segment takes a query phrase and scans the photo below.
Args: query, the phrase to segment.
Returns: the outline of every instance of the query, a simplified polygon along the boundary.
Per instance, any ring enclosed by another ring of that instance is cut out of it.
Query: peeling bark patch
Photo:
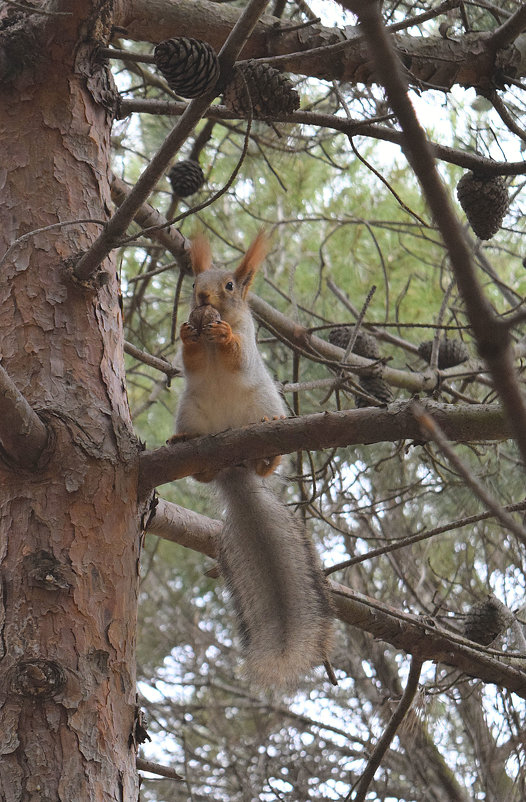
[[[16,694],[35,699],[48,699],[58,694],[64,688],[66,681],[65,673],[57,662],[40,659],[20,661],[12,668],[11,688]]]

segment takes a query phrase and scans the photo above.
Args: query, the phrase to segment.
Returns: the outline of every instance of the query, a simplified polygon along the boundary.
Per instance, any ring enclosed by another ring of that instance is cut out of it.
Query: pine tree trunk
[[[137,785],[133,732],[135,708],[135,644],[139,538],[137,499],[137,448],[128,411],[124,376],[122,322],[114,264],[108,259],[94,284],[82,287],[73,280],[67,262],[92,243],[109,211],[109,140],[113,92],[106,70],[93,59],[93,38],[106,39],[110,28],[98,11],[106,3],[63,2],[67,16],[47,17],[3,8],[0,32],[0,68],[4,67],[0,88],[0,259],[15,239],[60,222],[85,221],[33,233],[13,246],[0,267],[0,354],[4,368],[50,430],[48,445],[36,469],[23,471],[9,458],[0,459],[0,799],[6,802],[75,802],[137,799]]]

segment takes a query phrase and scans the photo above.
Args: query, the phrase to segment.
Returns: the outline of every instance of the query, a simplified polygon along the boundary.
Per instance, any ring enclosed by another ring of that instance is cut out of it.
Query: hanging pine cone
[[[155,63],[172,90],[186,98],[193,98],[204,94],[215,86],[219,77],[220,69],[216,53],[208,43],[189,37],[176,37],[161,42],[155,47],[154,54]]]
[[[174,196],[184,198],[198,191],[204,182],[204,174],[198,162],[191,160],[183,160],[174,164],[168,172],[168,178],[171,184]]]
[[[363,331],[359,330],[351,351],[357,355],[371,359],[376,359],[380,358],[380,353],[376,339],[371,335]],[[349,342],[354,333],[355,326],[346,326],[333,329],[329,332],[329,342],[342,348],[346,349]]]
[[[262,118],[271,117],[292,112],[298,108],[300,103],[299,96],[289,79],[282,73],[273,67],[262,62],[251,60],[245,64],[235,68],[233,75],[224,92],[224,104],[235,113],[241,115],[248,114],[252,109],[252,114],[256,117]]]
[[[443,338],[439,342],[438,361],[438,368],[442,370],[448,368],[453,367],[466,361],[469,357],[469,353],[466,346],[462,341],[453,339]],[[418,353],[426,362],[430,363],[433,341],[424,341],[418,347]]]
[[[486,599],[475,604],[473,606],[467,614],[464,625],[464,633],[465,637],[482,645],[489,645],[510,626],[514,619],[513,613],[501,602],[494,595],[489,595]]]
[[[359,379],[359,385],[366,393],[374,397],[383,404],[388,404],[392,402],[394,397],[390,386],[382,379],[380,375],[372,375],[370,376],[361,376]],[[355,394],[355,401],[356,407],[361,408],[370,406],[370,402],[361,396]]]
[[[375,374],[359,376],[359,385],[367,394],[374,397],[383,404],[389,404],[394,398],[391,388],[382,378],[380,373]],[[373,360],[380,359],[380,351],[375,337],[365,332],[358,330],[351,353]],[[345,350],[354,334],[355,326],[346,326],[332,329],[329,334],[329,342]],[[370,406],[370,402],[361,396],[355,395],[355,404],[359,408]]]
[[[475,234],[482,240],[489,240],[500,228],[509,206],[509,197],[505,180],[501,176],[487,177],[478,176],[471,171],[462,176],[457,186],[457,197]]]

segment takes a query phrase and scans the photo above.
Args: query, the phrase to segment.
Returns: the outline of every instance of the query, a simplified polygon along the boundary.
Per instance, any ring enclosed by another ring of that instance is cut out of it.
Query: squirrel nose
[[[200,305],[208,305],[210,296],[208,291],[199,291],[197,296],[199,301]]]

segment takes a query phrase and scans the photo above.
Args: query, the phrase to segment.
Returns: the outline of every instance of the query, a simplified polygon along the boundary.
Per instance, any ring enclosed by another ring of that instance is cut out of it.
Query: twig
[[[48,430],[43,422],[24,397],[3,367],[0,364],[0,439],[1,447],[5,453],[14,464],[30,469],[35,468],[48,442]]]
[[[275,56],[252,59],[256,61],[261,61],[277,67],[281,63],[285,63],[288,70],[292,71],[301,66],[302,61],[313,56],[320,55],[327,56],[344,50],[363,41],[364,36],[358,33],[353,36],[338,42],[302,51],[293,52]],[[444,2],[429,11],[408,18],[388,26],[389,33],[393,33],[401,31],[437,17],[458,6],[461,0],[444,0]],[[288,33],[288,29],[282,29],[278,32],[282,34]],[[240,60],[239,64],[247,63]]]
[[[451,446],[440,427],[429,413],[418,402],[412,401],[411,406],[413,413],[421,428],[423,434],[426,438],[434,441],[463,479],[476,495],[502,524],[506,528],[515,535],[522,544],[526,546],[526,530],[502,507],[494,496],[477,480],[469,467],[460,459]]]
[[[329,576],[336,572],[360,563],[414,544],[438,535],[494,517],[493,511],[488,511],[452,521],[445,525],[392,541],[384,546],[369,551],[324,569],[325,576]],[[512,505],[508,505],[502,508],[507,512],[521,511],[526,510],[526,500]]]
[[[524,142],[526,142],[526,130],[517,123],[510,113],[506,105],[496,91],[488,93],[488,98],[502,121],[510,131],[518,137]]]
[[[179,369],[174,367],[166,360],[156,357],[141,350],[128,341],[125,341],[124,346],[124,352],[133,357],[141,362],[150,366],[164,373],[170,378],[179,374],[180,373]]]
[[[133,62],[155,64],[155,58],[153,54],[136,53],[132,51],[128,51],[121,49],[110,47],[100,47],[97,51],[97,55],[103,58],[116,59]]]
[[[70,221],[65,221],[48,225],[31,231],[17,238],[13,241],[0,259],[0,266],[1,268],[16,246],[28,240],[35,235],[55,229],[73,225],[76,226],[80,224],[91,223],[102,226],[105,226],[105,221],[96,219],[87,218],[85,219],[78,219]]]
[[[75,270],[77,277],[82,280],[88,279],[119,241],[140,207],[144,203],[157,182],[163,174],[174,155],[184,142],[204,113],[217,93],[215,86],[203,95],[192,100],[170,133],[144,170],[133,188],[107,224],[104,231],[78,261]],[[232,68],[237,54],[250,34],[268,0],[251,0],[241,14],[218,55],[222,75],[227,75]]]
[[[184,781],[185,778],[172,768],[138,757],[137,756],[136,761],[137,770],[146,771],[160,776],[178,781]]]
[[[371,755],[364,771],[357,785],[353,796],[353,788],[346,798],[346,802],[350,802],[351,798],[355,802],[364,802],[369,786],[373,779],[374,775],[406,714],[412,705],[418,688],[423,662],[412,656],[406,687],[400,700],[387,725],[386,729],[377,743]]]

